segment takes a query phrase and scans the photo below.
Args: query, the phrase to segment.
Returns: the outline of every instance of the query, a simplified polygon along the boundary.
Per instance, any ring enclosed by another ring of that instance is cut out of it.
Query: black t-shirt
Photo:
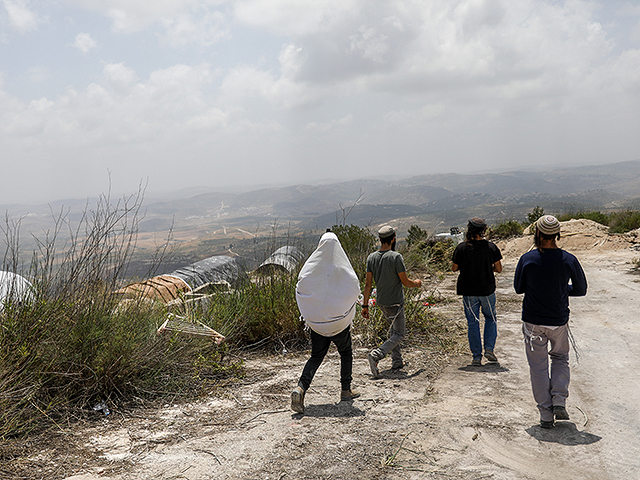
[[[460,272],[457,283],[457,294],[468,296],[488,296],[495,292],[496,286],[495,277],[493,273],[493,264],[502,259],[501,252],[495,244],[483,239],[460,243],[456,248],[453,254],[452,261],[459,266]]]

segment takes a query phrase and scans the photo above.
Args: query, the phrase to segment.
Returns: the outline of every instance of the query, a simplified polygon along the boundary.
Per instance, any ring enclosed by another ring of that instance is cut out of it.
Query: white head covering
[[[333,336],[350,326],[355,315],[355,305],[360,292],[359,281],[335,233],[327,232],[321,238],[317,248],[306,261],[299,274],[296,289],[296,298],[300,311],[308,326],[316,332],[324,336]]]

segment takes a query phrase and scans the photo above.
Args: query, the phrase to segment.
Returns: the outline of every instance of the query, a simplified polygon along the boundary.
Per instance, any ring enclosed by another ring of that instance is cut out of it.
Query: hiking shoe
[[[361,394],[359,392],[351,390],[342,390],[341,393],[341,401],[348,401],[360,397]]]
[[[304,401],[305,391],[299,385],[291,392],[291,409],[296,412],[301,414],[304,413]]]
[[[474,358],[471,363],[472,366],[482,366],[481,358]]]
[[[554,421],[548,421],[540,420],[540,427],[545,429],[549,429],[553,427],[554,425]]]
[[[375,378],[379,378],[378,361],[373,355],[373,352],[368,353],[368,359],[370,368],[373,376]]]
[[[393,365],[392,365],[391,369],[392,371],[396,371],[404,368],[407,364],[406,362],[402,362],[401,364]]]
[[[569,415],[564,406],[553,406],[553,413],[556,421],[557,420],[568,420],[570,419]]]
[[[489,350],[485,350],[484,357],[490,362],[496,362],[498,361],[493,351]]]

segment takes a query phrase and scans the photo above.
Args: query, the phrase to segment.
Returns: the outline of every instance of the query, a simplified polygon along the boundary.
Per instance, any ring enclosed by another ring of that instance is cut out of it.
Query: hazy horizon
[[[0,149],[4,180],[0,204],[29,204],[94,197],[111,190],[115,196],[136,192],[141,181],[153,194],[207,186],[216,189],[231,185],[291,185],[328,179],[343,181],[387,175],[401,177],[429,174],[525,169],[538,165],[568,166],[615,163],[640,159],[640,4],[634,1],[476,0],[414,2],[410,1],[318,0],[313,2],[282,0],[182,0],[126,2],[122,0],[37,2],[30,0],[1,0],[0,7]]]
[[[145,204],[161,201],[171,201],[191,198],[202,194],[213,193],[224,193],[239,194],[263,189],[284,188],[293,187],[299,185],[307,185],[318,186],[348,182],[379,180],[398,181],[431,174],[436,175],[458,174],[463,175],[506,174],[520,172],[548,172],[559,169],[604,166],[619,163],[640,162],[640,159],[624,162],[613,162],[600,164],[548,165],[540,165],[524,166],[520,168],[498,168],[465,172],[448,172],[434,173],[430,172],[411,175],[383,175],[349,179],[334,179],[328,178],[305,182],[292,183],[244,185],[226,185],[217,187],[202,185],[197,185],[171,190],[155,191],[142,184],[141,191]],[[1,207],[8,208],[13,206],[26,207],[48,205],[67,205],[73,203],[78,204],[91,203],[100,197],[109,195],[113,204],[123,198],[138,194],[138,188],[128,191],[119,192],[112,188],[107,188],[103,191],[83,197],[75,197],[71,196],[47,199],[41,202],[18,202],[0,203]],[[11,210],[7,213],[13,214],[20,213]]]

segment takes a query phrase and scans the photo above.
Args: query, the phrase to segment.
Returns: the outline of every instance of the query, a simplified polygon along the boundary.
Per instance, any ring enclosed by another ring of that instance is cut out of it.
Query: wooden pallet
[[[209,337],[219,345],[225,341],[225,337],[209,327],[198,321],[192,322],[178,316],[170,314],[157,331],[158,334],[162,334],[168,332],[172,332],[192,336]]]

